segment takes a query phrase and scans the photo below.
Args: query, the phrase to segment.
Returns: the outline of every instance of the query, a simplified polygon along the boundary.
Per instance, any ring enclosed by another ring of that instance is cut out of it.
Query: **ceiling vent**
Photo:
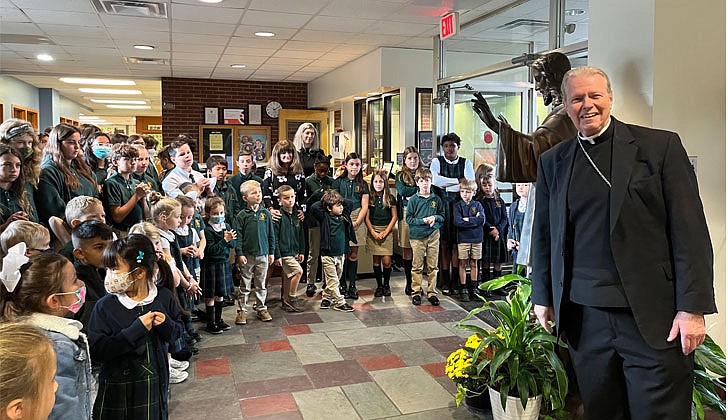
[[[517,19],[502,25],[497,28],[498,29],[507,30],[522,29],[534,31],[548,28],[549,24],[548,21],[539,20],[531,19]]]
[[[165,65],[169,64],[168,60],[159,58],[132,57],[124,57],[125,62],[129,64],[148,64]]]
[[[115,15],[137,17],[149,17],[166,19],[168,15],[166,2],[158,2],[139,0],[92,0],[92,2],[99,13],[111,15]]]

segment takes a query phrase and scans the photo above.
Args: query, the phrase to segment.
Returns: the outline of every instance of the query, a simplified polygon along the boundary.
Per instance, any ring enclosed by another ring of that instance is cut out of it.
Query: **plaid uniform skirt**
[[[210,262],[203,261],[202,268],[202,280],[201,284],[203,291],[203,297],[209,299],[218,296],[223,297],[232,294],[233,290],[233,279],[231,267],[228,261]]]
[[[144,364],[132,366],[128,369],[120,369],[113,373],[107,378],[99,383],[98,395],[95,401],[93,409],[93,418],[97,420],[118,420],[122,419],[135,420],[160,420],[167,419],[168,414],[166,404],[161,395],[162,389],[159,376],[152,364]]]
[[[505,237],[501,236],[497,242],[492,236],[486,236],[483,243],[482,256],[482,260],[480,261],[491,263],[502,263],[507,261]]]

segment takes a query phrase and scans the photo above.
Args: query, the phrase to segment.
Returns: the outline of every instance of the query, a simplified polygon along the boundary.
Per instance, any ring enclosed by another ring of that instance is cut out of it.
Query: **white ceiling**
[[[461,11],[461,24],[512,2],[512,0],[225,0],[216,4],[208,4],[195,0],[150,0],[167,3],[168,19],[100,14],[90,0],[0,0],[0,71],[39,87],[57,89],[61,94],[89,108],[85,113],[113,118],[134,115],[161,115],[161,77],[175,77],[308,82],[380,47],[393,47],[431,49],[433,35],[438,33],[439,17],[451,10]],[[544,34],[501,30],[496,27],[521,15],[548,20],[548,0],[532,0],[527,3],[464,31],[463,40],[451,43],[448,48],[468,51],[477,48],[477,52],[519,53],[527,41],[545,42]],[[107,110],[104,105],[94,104],[89,99],[111,96],[79,93],[78,86],[58,82],[59,76],[79,76],[114,77],[135,80],[143,95],[115,99],[147,99],[152,110]],[[124,57],[158,58],[166,60],[166,64],[130,64]],[[52,54],[54,62],[42,62],[36,59],[38,53]],[[152,52],[132,48],[136,43],[156,46]],[[45,45],[15,35],[42,37],[47,40]],[[263,38],[253,35],[259,31],[270,31],[277,35],[272,38]],[[583,3],[583,9],[587,11],[587,0],[569,0],[570,3]],[[246,64],[244,69],[231,68],[231,64]]]

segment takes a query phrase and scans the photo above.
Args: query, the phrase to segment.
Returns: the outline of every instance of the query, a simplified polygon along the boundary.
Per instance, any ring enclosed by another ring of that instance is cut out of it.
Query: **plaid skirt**
[[[210,299],[216,296],[223,297],[232,294],[233,290],[233,279],[231,267],[229,261],[225,261],[207,262],[203,260],[201,275],[201,285],[204,298]]]
[[[99,382],[98,395],[93,406],[93,418],[97,420],[162,420],[167,419],[168,415],[166,402],[161,394],[163,391],[158,373],[154,369],[154,365],[145,363],[122,370],[118,369],[109,377]]]
[[[483,243],[482,256],[482,260],[480,261],[491,263],[503,263],[507,261],[506,246],[505,239],[502,235],[497,242],[492,236],[486,236]]]

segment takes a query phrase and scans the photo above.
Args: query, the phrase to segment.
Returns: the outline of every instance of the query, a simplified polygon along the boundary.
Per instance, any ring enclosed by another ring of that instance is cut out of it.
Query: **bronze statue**
[[[563,53],[553,52],[539,57],[531,65],[536,90],[542,93],[545,105],[553,104],[553,108],[541,125],[532,133],[528,134],[515,131],[503,116],[495,117],[485,99],[480,92],[474,92],[473,109],[488,127],[499,134],[499,144],[497,155],[496,177],[498,181],[514,183],[536,182],[538,160],[541,154],[561,141],[572,138],[576,135],[576,129],[567,114],[562,102],[561,84],[563,75],[572,68],[568,59]]]

